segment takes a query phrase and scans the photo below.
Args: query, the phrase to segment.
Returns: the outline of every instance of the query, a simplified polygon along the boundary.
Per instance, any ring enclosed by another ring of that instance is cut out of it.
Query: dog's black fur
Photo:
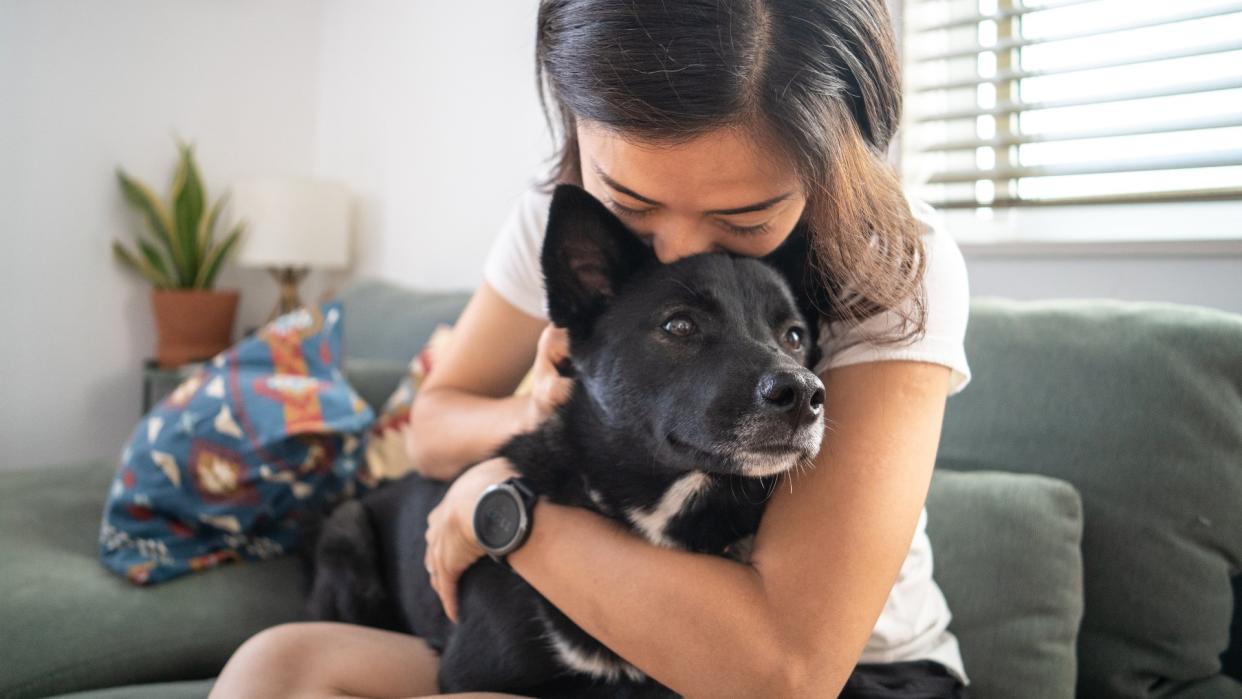
[[[586,508],[620,523],[657,544],[714,555],[755,532],[767,497],[782,473],[815,457],[822,434],[823,385],[807,368],[816,360],[815,327],[808,325],[787,281],[799,286],[806,242],[800,229],[767,262],[722,253],[695,255],[664,266],[616,217],[582,189],[562,185],[554,193],[542,258],[552,321],[568,329],[574,386],[570,399],[538,430],[514,438],[498,450],[552,502]],[[514,572],[484,557],[459,578],[459,624],[449,622],[423,568],[427,516],[449,485],[411,475],[338,507],[324,526],[315,549],[315,575],[307,602],[312,616],[411,632],[441,652],[439,680],[441,691],[493,690],[540,696],[668,696],[673,694],[586,634]],[[669,518],[658,516],[663,498]],[[801,332],[800,347],[788,333]]]

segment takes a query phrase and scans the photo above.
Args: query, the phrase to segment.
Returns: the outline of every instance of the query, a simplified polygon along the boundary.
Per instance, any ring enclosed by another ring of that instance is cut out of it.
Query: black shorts
[[[858,664],[842,689],[839,699],[969,699],[966,687],[943,665],[930,659],[889,663]]]

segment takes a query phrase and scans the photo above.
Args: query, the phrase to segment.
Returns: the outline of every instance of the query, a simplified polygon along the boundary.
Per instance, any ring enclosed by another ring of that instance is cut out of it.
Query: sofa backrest
[[[413,289],[382,281],[369,279],[357,281],[340,294],[343,305],[345,369],[348,380],[369,404],[378,411],[406,373],[411,359],[419,353],[437,325],[454,323],[470,298],[470,291],[429,292]]]
[[[1071,482],[1082,495],[1084,613],[1078,641],[1079,697],[1241,696],[1239,575],[1242,564],[1242,316],[1191,306],[1099,300],[1016,301],[996,298],[974,298],[965,346],[973,382],[948,402],[937,467],[960,471],[1001,469],[1049,476]]]

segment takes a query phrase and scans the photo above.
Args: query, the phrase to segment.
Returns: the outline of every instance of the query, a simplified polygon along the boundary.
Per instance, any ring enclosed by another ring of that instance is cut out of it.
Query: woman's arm
[[[514,569],[584,630],[666,686],[689,696],[836,696],[855,667],[907,555],[928,490],[941,428],[950,372],[948,367],[920,362],[884,361],[841,367],[825,372],[827,432],[814,469],[793,479],[785,478],[769,503],[757,535],[750,566],[718,557],[656,547],[593,512],[539,502],[529,540],[508,558]]]
[[[528,315],[515,308],[484,281],[472,297],[456,323],[450,341],[413,401],[406,448],[416,471],[427,477],[449,480],[467,467],[492,455],[494,450],[514,435],[535,427],[569,388],[570,381],[557,376],[553,367],[536,367],[532,393],[522,396],[510,395],[532,365],[539,343],[547,343],[546,321]]]

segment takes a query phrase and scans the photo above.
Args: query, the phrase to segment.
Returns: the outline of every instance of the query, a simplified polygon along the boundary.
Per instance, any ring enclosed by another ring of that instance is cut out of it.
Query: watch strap
[[[525,506],[528,511],[532,509],[538,496],[533,482],[530,478],[523,476],[517,476],[509,478],[505,481],[513,486],[518,491],[522,498]]]

